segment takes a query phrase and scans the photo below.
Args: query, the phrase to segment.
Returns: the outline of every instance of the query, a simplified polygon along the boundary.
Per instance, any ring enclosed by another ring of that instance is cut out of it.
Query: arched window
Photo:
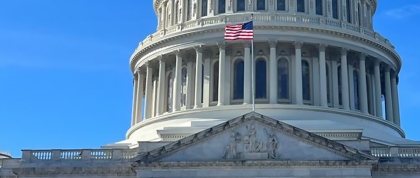
[[[208,4],[207,0],[202,0],[201,9],[201,17],[203,17],[207,16],[207,11],[208,7],[207,9]]]
[[[226,11],[226,7],[225,9],[226,2],[225,1],[227,0],[219,0],[218,3],[218,13],[221,14],[225,13]]]
[[[305,12],[305,0],[297,0],[297,12]]]
[[[237,0],[236,9],[237,12],[245,11],[245,0]]]
[[[277,10],[280,11],[285,11],[286,9],[286,5],[285,0],[277,0]]]
[[[177,24],[178,24],[179,16],[179,1],[176,1],[175,9],[174,18],[174,23]]]
[[[347,22],[350,23],[351,23],[351,5],[350,0],[346,0],[346,4],[347,18]]]
[[[309,63],[307,61],[303,60],[302,61],[302,92],[303,100],[305,100],[309,101],[311,96],[310,95],[310,72]]]
[[[328,64],[326,64],[326,83],[327,87],[326,85],[327,89],[327,103],[331,103],[330,88],[330,79],[329,81],[330,77],[330,73]]]
[[[339,101],[339,105],[342,105],[342,88],[341,73],[341,66],[342,65],[338,66],[337,70],[338,80],[338,85],[339,99],[338,97]]]
[[[278,99],[289,99],[289,64],[287,60],[288,59],[282,58],[277,61],[278,80],[277,83]]]
[[[184,66],[182,69],[181,78],[181,94],[180,103],[181,101],[180,106],[182,107],[186,106],[186,102],[187,88],[187,70]]]
[[[357,70],[353,70],[353,78],[354,94],[354,100],[355,108],[356,110],[360,110],[359,92],[359,75]]]
[[[167,101],[167,106],[166,108],[167,112],[172,112],[173,110],[172,106],[173,96],[173,73],[171,72],[169,72],[167,76],[167,86],[166,84],[167,88],[167,99],[166,97]]]
[[[235,61],[234,66],[234,72],[233,95],[233,99],[243,99],[244,95],[244,61],[241,59],[239,59]]]
[[[315,1],[316,7],[316,14],[319,15],[323,15],[323,5],[322,1],[324,0],[317,0]]]
[[[192,19],[192,0],[187,0],[187,12],[186,10],[187,14],[186,13],[187,16],[187,21]]]
[[[213,67],[212,80],[213,84],[212,91],[212,101],[218,101],[218,89],[219,73],[219,63],[218,61],[214,63]]]
[[[332,0],[332,14],[334,19],[338,19],[339,15],[338,14],[338,0]]]
[[[255,79],[255,98],[258,99],[263,99],[267,98],[267,70],[266,61],[263,59],[258,59],[257,58],[255,68],[256,66]]]
[[[265,1],[267,0],[257,0],[257,10],[265,10]]]

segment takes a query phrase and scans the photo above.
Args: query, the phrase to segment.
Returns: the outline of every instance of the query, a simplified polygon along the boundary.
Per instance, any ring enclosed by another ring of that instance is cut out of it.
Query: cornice
[[[395,50],[381,44],[375,41],[375,39],[370,39],[363,37],[360,35],[351,34],[344,31],[337,31],[328,29],[324,29],[313,27],[291,26],[278,26],[262,25],[260,26],[255,26],[254,28],[255,30],[272,32],[274,30],[284,31],[303,32],[309,32],[316,33],[322,35],[327,35],[335,37],[340,37],[349,40],[354,41],[358,41],[367,45],[378,48],[380,50],[391,55],[397,62],[396,64],[399,71],[401,66],[401,61],[400,57]],[[193,31],[198,29],[190,29],[176,33],[172,33],[165,38],[160,39],[155,42],[148,45],[143,48],[135,53],[130,60],[131,69],[133,69],[136,64],[143,56],[151,51],[161,48],[166,43],[174,41],[180,39],[190,37],[198,37],[204,35],[202,34],[220,33],[224,32],[224,25],[214,25],[214,28],[208,29],[207,30]],[[257,42],[259,38],[255,38]]]
[[[304,106],[295,105],[291,105],[269,104],[267,105],[256,105],[257,109],[261,108],[268,109],[283,109],[288,110],[292,109],[293,110],[306,110],[324,112],[329,112],[337,114],[342,114],[354,117],[356,117],[375,122],[377,123],[393,129],[401,135],[401,137],[405,138],[405,134],[403,130],[398,126],[383,119],[376,117],[364,114],[358,112],[348,111],[342,109],[332,108],[323,108],[315,106],[310,106],[302,105]],[[175,117],[197,113],[208,112],[215,112],[227,110],[250,110],[249,106],[237,105],[228,105],[221,107],[211,107],[195,109],[170,113],[166,113],[162,115],[157,117],[151,118],[142,122],[140,122],[133,126],[128,130],[126,134],[126,138],[129,139],[131,135],[136,131],[149,125],[155,124],[161,122],[173,119]]]
[[[281,169],[282,168],[286,169],[295,168],[358,168],[371,168],[374,162],[370,161],[228,161],[230,162],[225,161],[221,162],[158,162],[148,163],[132,164],[139,170],[150,170],[152,167],[154,170],[159,169],[165,170],[166,169],[206,169],[210,168],[229,169],[240,169],[249,168],[256,169],[277,168]]]
[[[136,174],[135,170],[129,165],[130,166],[122,167],[117,167],[119,166],[111,167],[46,167],[48,166],[37,168],[32,167],[22,168],[17,168],[13,169],[13,173],[19,176],[25,176],[36,175],[44,177],[60,175],[108,175],[131,176],[135,176]]]

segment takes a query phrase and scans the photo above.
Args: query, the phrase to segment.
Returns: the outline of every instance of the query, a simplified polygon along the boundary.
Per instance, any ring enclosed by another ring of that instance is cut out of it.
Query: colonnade
[[[276,41],[271,41],[267,43],[257,43],[253,46],[266,45],[270,48],[267,56],[261,51],[254,55],[254,62],[261,56],[267,58],[267,93],[260,103],[269,104],[280,104],[311,105],[326,108],[333,108],[356,112],[383,118],[398,125],[400,124],[397,79],[396,71],[380,60],[366,54],[344,48],[319,44],[306,44],[299,42],[288,44],[291,48],[290,54],[283,54],[285,50],[280,50]],[[251,72],[252,60],[250,44],[246,43],[234,54],[231,46],[227,46],[223,42],[214,46],[198,46],[193,49],[178,50],[161,56],[138,68],[134,76],[134,84],[132,125],[147,119],[167,113],[216,106],[222,106],[236,104],[251,104],[252,98],[251,87]],[[232,71],[236,70],[233,59],[239,56],[243,61],[243,77],[243,93],[238,101],[234,99],[235,86],[231,85],[237,81]],[[279,70],[279,59],[283,56],[289,58],[287,74],[287,87],[291,89],[284,101],[280,96],[280,85]],[[305,80],[303,61],[310,61],[310,79]],[[382,95],[385,99],[385,114],[383,116]],[[309,49],[316,49],[316,53],[306,54]],[[310,98],[305,93],[310,93]]]

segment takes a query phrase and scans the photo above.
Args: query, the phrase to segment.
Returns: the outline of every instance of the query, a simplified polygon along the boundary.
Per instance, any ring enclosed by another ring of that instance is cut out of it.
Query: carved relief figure
[[[248,9],[253,9],[252,6],[252,0],[248,0],[248,7],[249,5]]]
[[[244,147],[245,152],[254,152],[256,151],[257,143],[257,138],[256,134],[257,132],[254,125],[249,126],[247,125],[246,127],[248,131],[247,135],[244,136]]]
[[[228,0],[227,3],[228,10],[231,10],[232,8],[232,0]]]
[[[277,155],[277,139],[274,132],[273,131],[270,135],[266,129],[264,129],[266,133],[266,134],[268,137],[267,147],[268,157],[272,159],[276,159]]]
[[[223,157],[224,159],[229,158],[233,158],[233,159],[238,157],[237,149],[237,145],[240,141],[240,134],[237,132],[232,132],[230,137],[230,141],[228,146],[227,144]]]

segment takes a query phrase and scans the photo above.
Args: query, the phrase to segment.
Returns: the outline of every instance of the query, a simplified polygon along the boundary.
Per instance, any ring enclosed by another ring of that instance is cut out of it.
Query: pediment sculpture
[[[225,150],[222,158],[225,159],[276,159],[277,157],[278,142],[276,137],[273,131],[269,132],[265,127],[264,129],[264,133],[257,133],[257,129],[256,129],[254,124],[250,125],[247,125],[246,128],[247,131],[245,133],[241,133],[237,131],[232,132],[230,136],[230,141]],[[256,134],[263,134],[266,139],[259,139]]]

